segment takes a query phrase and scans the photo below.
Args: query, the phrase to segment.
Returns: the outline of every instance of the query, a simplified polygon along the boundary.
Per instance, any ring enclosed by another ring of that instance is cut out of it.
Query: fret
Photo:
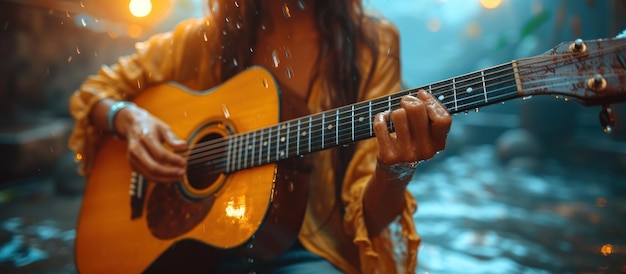
[[[338,121],[337,112],[339,110],[335,110],[334,114],[330,114],[334,111],[325,112],[329,115],[324,115],[324,125],[323,123],[324,132],[322,137],[324,141],[325,146],[321,149],[324,149],[331,144],[337,145],[338,143],[337,137],[338,137],[337,125]]]
[[[312,152],[311,143],[312,126],[312,119],[313,115],[309,116],[308,127],[306,133],[308,140],[308,152]]]
[[[355,141],[355,118],[354,105],[352,105],[351,108],[350,116],[351,120],[351,141]]]
[[[452,90],[454,94],[453,96],[454,100],[454,105],[455,111],[458,111],[458,106],[457,93],[456,82],[455,78],[452,78]]]
[[[242,160],[244,169],[248,167],[247,165],[248,161],[248,152],[250,147],[249,143],[250,139],[250,133],[246,134],[244,134],[245,142],[245,146],[243,150],[243,158]]]
[[[339,110],[341,109],[336,109],[335,120],[335,145],[339,145]]]
[[[369,136],[374,136],[373,131],[373,125],[372,108],[372,101],[368,101],[368,108],[369,132]]]
[[[297,124],[296,141],[297,145],[296,146],[296,155],[300,155],[300,135],[301,121],[302,120],[298,119]]]
[[[481,75],[483,89],[484,99],[485,104],[486,103],[488,103],[487,90],[486,86],[484,70],[482,70],[480,71]]]
[[[324,149],[325,147],[325,113],[322,113],[321,126],[321,148],[319,149]]]
[[[244,162],[242,159],[245,148],[243,147],[244,143],[244,138],[241,137],[243,136],[239,136],[237,146],[237,161],[236,159],[237,165],[237,170],[241,170],[242,168],[242,162]]]
[[[356,141],[365,139],[373,136],[372,110],[372,106],[371,101],[364,103],[358,103],[352,107],[352,121],[353,125],[352,128],[353,132],[352,141]]]
[[[337,145],[347,144],[353,142],[353,136],[354,130],[352,122],[353,120],[353,114],[351,110],[354,106],[346,106],[341,108],[337,112],[336,123],[337,141],[336,139]]]
[[[317,114],[312,116],[310,122],[309,130],[309,134],[310,152],[319,150],[323,149],[324,143],[323,132],[323,124],[324,114]]]
[[[226,172],[229,173],[233,171],[230,166],[230,165],[232,161],[232,144],[233,138],[227,138],[228,142],[227,146],[226,161]]]
[[[263,139],[266,129],[261,129],[260,133],[259,134],[259,142],[258,157],[257,164],[259,165],[263,164],[263,148],[265,147],[264,138]]]
[[[266,142],[267,144],[267,148],[266,163],[270,163],[271,161],[271,155],[272,147],[271,149],[272,139],[272,127],[268,128],[268,137]]]
[[[253,131],[255,132],[251,132],[252,138],[250,139],[250,143],[248,147],[249,155],[250,156],[247,156],[248,167],[254,167],[255,165],[254,163],[255,157],[254,157],[256,149],[256,139],[257,131]]]
[[[281,142],[285,145],[285,148],[282,153],[281,158],[282,159],[286,158],[289,154],[290,135],[290,131],[291,125],[290,127],[290,122],[287,122],[286,125],[287,126],[283,125],[283,129],[286,129],[285,135],[287,135],[281,138]]]

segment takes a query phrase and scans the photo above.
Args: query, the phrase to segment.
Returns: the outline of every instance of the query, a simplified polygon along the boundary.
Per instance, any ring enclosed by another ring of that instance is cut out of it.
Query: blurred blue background
[[[418,273],[626,273],[626,110],[623,104],[613,104],[617,121],[611,133],[604,133],[598,121],[599,107],[587,107],[553,96],[537,96],[528,100],[516,100],[483,108],[476,112],[455,115],[446,151],[421,165],[409,187],[420,205],[415,218],[423,243],[420,248]],[[151,13],[141,19],[129,13],[127,0],[98,1],[94,0],[0,0],[0,97],[0,273],[74,273],[73,246],[76,220],[84,182],[75,172],[74,155],[65,148],[72,123],[67,111],[69,96],[88,75],[131,50],[133,44],[156,32],[167,31],[184,18],[201,16],[208,10],[200,0],[172,0],[154,1]],[[560,43],[580,38],[589,40],[614,37],[626,28],[626,0],[410,0],[365,0],[366,7],[394,22],[401,34],[402,78],[406,87],[417,87],[521,58],[539,55]]]

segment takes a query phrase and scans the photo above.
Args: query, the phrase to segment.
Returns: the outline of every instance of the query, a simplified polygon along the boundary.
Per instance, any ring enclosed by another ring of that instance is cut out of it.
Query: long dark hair
[[[332,105],[322,107],[332,108],[356,102],[362,76],[357,63],[357,43],[363,43],[371,50],[373,57],[377,56],[376,38],[366,35],[363,25],[366,20],[360,0],[351,0],[339,1],[329,0],[327,1],[314,1],[313,7],[320,35],[320,52],[316,63],[313,80],[319,77],[327,80],[330,87],[334,90],[327,94],[331,99]],[[252,58],[251,49],[255,46],[257,30],[259,26],[259,0],[242,0],[236,1],[208,0],[208,6],[210,10],[214,11],[215,21],[223,32],[221,44],[223,48],[221,70],[222,80],[226,80],[245,69],[252,64]],[[375,58],[373,66],[377,63]],[[366,79],[370,79],[369,74]]]
[[[323,109],[329,109],[357,102],[361,81],[363,76],[357,62],[357,48],[364,45],[371,51],[373,58],[372,66],[376,67],[377,45],[376,37],[367,34],[365,26],[367,20],[360,0],[348,0],[340,1],[332,0],[322,1],[318,0],[313,2],[316,24],[320,34],[319,52],[309,89],[317,78],[325,79],[327,86],[331,88],[326,96],[331,105],[322,106]],[[259,26],[259,0],[242,0],[236,1],[208,0],[208,7],[215,15],[215,21],[222,31],[221,79],[226,80],[253,64],[251,50],[255,45],[257,31]],[[334,153],[338,154],[335,162],[338,199],[340,196],[341,184],[348,164],[353,154],[353,146],[337,148]],[[365,86],[368,84],[374,69],[369,69],[370,75],[366,76]]]

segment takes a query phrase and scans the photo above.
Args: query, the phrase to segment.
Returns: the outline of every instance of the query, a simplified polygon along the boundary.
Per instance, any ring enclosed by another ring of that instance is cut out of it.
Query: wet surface
[[[603,171],[563,165],[555,161],[541,160],[542,169],[535,173],[500,164],[493,145],[469,147],[454,156],[449,156],[425,165],[409,187],[419,201],[419,210],[415,217],[423,243],[420,249],[418,273],[626,273],[626,178]],[[51,181],[39,181],[36,195],[3,205],[0,210],[0,273],[74,273],[73,252],[76,218],[81,200],[79,196],[52,195]]]
[[[603,171],[563,165],[555,161],[541,160],[542,170],[533,174],[523,169],[500,165],[493,146],[478,146],[433,164],[425,174],[418,174],[410,188],[418,200],[419,208],[416,218],[418,229],[423,241],[419,257],[419,273],[621,273],[626,271],[626,178]]]

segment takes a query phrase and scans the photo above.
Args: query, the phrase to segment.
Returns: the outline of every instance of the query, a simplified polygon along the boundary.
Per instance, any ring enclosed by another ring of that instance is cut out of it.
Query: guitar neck
[[[464,112],[488,105],[519,97],[516,79],[515,62],[510,62],[489,69],[478,71],[417,88],[403,91],[387,96],[374,99],[283,122],[273,126],[254,131],[233,135],[225,138],[227,144],[220,146],[220,154],[227,160],[221,165],[215,166],[222,172],[228,173],[274,162],[293,157],[352,143],[358,141],[373,137],[373,119],[376,114],[386,111],[390,111],[398,107],[401,97],[407,95],[415,95],[420,88],[430,93],[442,103],[450,113]],[[389,125],[389,131],[395,131],[392,121]]]

